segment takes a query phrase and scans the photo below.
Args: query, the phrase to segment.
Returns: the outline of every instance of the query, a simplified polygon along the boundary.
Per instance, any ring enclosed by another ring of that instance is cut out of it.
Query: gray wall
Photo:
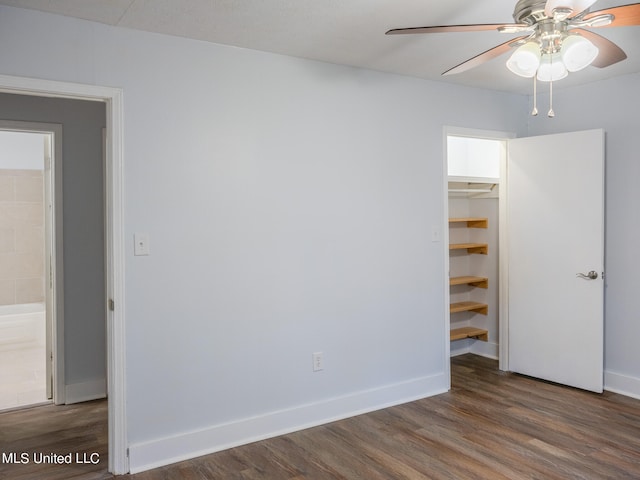
[[[98,102],[36,97],[0,93],[0,119],[63,124],[63,230],[65,330],[65,383],[69,385],[100,381],[105,378],[106,364],[105,331],[104,240],[102,130],[105,125],[105,104]]]
[[[520,136],[601,127],[607,131],[607,219],[606,366],[608,382],[629,380],[627,390],[640,383],[640,322],[633,302],[640,285],[634,266],[635,240],[640,234],[637,189],[640,174],[637,75],[564,90],[560,83],[554,98],[555,119],[527,117],[527,98],[140,32],[0,6],[0,73],[124,88],[126,285],[127,423],[133,466],[139,468],[229,444],[231,433],[246,440],[291,427],[284,417],[303,425],[446,388],[444,273],[443,247],[430,241],[432,227],[443,225],[443,125],[517,132]],[[96,195],[100,181],[88,186],[85,175],[64,201],[84,210],[84,197],[74,189]],[[133,257],[133,233],[150,233],[152,255]],[[311,352],[320,350],[325,353],[325,371],[311,372]],[[80,214],[80,224],[94,216]],[[85,300],[95,306],[103,297]]]
[[[0,73],[118,87],[124,91],[125,259],[126,387],[127,423],[131,468],[136,470],[447,390],[449,384],[444,295],[444,244],[431,241],[432,228],[444,226],[443,126],[447,125],[522,133],[526,127],[527,98],[137,31],[0,6]],[[133,256],[133,238],[136,231],[150,234],[151,256]],[[311,354],[324,351],[325,370],[312,372]]]

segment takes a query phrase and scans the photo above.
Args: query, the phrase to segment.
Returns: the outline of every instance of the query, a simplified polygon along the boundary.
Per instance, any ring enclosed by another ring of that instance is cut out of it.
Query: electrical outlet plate
[[[134,256],[146,256],[150,255],[149,240],[149,233],[134,233]]]

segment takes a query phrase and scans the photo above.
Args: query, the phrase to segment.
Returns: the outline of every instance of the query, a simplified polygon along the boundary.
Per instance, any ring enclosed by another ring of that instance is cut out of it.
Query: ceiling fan
[[[515,23],[495,24],[472,24],[400,28],[387,31],[387,35],[457,32],[496,31],[521,35],[475,56],[445,71],[443,75],[462,73],[497,57],[516,47],[506,64],[509,70],[520,76],[534,78],[534,115],[538,114],[535,105],[536,80],[549,82],[551,91],[553,82],[590,65],[600,68],[607,67],[627,58],[625,52],[616,44],[604,37],[591,31],[592,28],[629,26],[640,25],[640,3],[619,6],[591,12],[590,8],[597,0],[518,0],[513,15]],[[549,117],[553,116],[553,108],[549,109]]]

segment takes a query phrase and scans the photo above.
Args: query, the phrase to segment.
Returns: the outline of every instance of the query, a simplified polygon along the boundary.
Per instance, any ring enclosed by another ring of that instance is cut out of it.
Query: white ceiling
[[[504,65],[508,55],[504,55],[464,73],[442,77],[441,72],[515,36],[489,31],[483,32],[385,36],[385,32],[391,28],[436,25],[478,23],[511,23],[515,0],[219,0],[0,0],[0,4],[32,9],[85,19],[116,26],[184,37],[334,63],[361,67],[459,84],[525,94],[532,92],[531,80],[517,77],[509,72]],[[592,67],[572,74],[557,84],[557,89],[640,71],[640,27],[598,28],[598,33],[617,43],[628,55],[627,60],[603,69]],[[599,0],[591,11],[632,2],[626,1]]]

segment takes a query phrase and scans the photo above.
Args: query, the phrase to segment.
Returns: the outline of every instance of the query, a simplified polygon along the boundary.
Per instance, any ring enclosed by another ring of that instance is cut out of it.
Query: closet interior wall
[[[449,243],[488,243],[488,255],[468,254],[464,251],[451,251],[450,256],[450,277],[469,275],[488,277],[488,288],[479,288],[469,285],[450,286],[450,302],[475,301],[489,305],[487,315],[474,312],[461,312],[451,314],[450,325],[452,329],[467,326],[482,328],[488,331],[488,342],[469,338],[451,342],[451,356],[472,353],[491,358],[497,359],[499,354],[499,305],[498,230],[498,198],[484,198],[449,195],[449,218],[462,218],[475,217],[488,219],[488,228],[467,228],[467,224],[451,224],[449,230]]]

